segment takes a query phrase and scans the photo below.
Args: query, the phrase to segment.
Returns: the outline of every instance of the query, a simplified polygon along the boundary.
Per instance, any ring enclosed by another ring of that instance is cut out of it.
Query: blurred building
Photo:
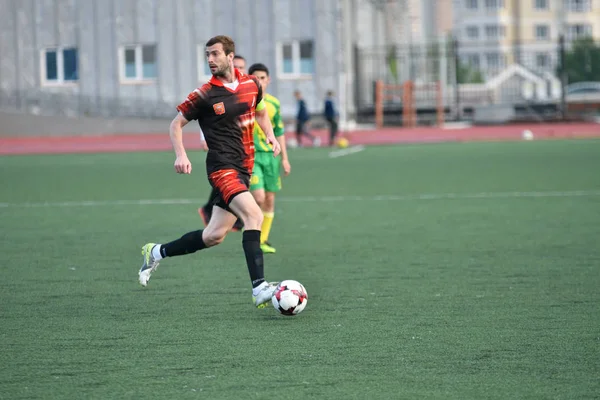
[[[44,114],[165,117],[174,115],[174,106],[192,90],[210,78],[204,55],[204,44],[209,38],[218,34],[231,35],[236,42],[237,53],[243,55],[249,63],[261,62],[270,67],[272,78],[271,92],[281,98],[283,115],[290,116],[296,111],[292,92],[297,89],[303,92],[312,113],[320,113],[325,92],[331,89],[341,96],[344,109],[351,113],[354,102],[353,54],[356,46],[381,46],[391,39],[386,28],[386,11],[392,1],[376,2],[368,0],[114,0],[3,0],[0,23],[0,108]]]
[[[567,42],[587,35],[600,40],[600,0],[454,0],[454,34],[461,44],[460,49],[461,58],[472,67],[482,70],[485,76],[493,75],[515,62],[536,71],[555,71],[557,64],[559,36],[563,34]]]
[[[372,116],[375,100],[375,82],[379,80],[395,85],[410,80],[426,90],[439,83],[443,90],[444,102],[454,115],[460,116],[459,108],[483,103],[512,102],[521,89],[523,80],[536,85],[539,93],[550,91],[553,102],[558,97],[556,69],[558,61],[558,37],[562,34],[570,41],[583,35],[600,39],[600,0],[185,0],[0,0],[0,110],[50,115],[116,117],[171,118],[175,112],[174,108],[189,92],[209,79],[210,75],[204,55],[204,45],[209,38],[218,34],[231,35],[237,43],[237,53],[244,56],[248,63],[261,62],[270,67],[272,80],[270,92],[281,100],[283,117],[290,120],[295,112],[294,90],[302,91],[312,114],[321,114],[325,93],[332,89],[336,94],[343,122],[359,115]],[[491,91],[499,92],[512,75],[519,75],[510,85],[511,96],[490,95]],[[426,103],[435,103],[436,92],[424,93]],[[391,102],[401,103],[397,93]],[[482,87],[468,87],[464,85],[477,84]]]

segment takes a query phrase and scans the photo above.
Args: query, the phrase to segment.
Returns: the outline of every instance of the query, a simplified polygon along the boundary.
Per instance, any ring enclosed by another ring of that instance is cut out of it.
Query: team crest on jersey
[[[213,105],[213,108],[216,114],[217,115],[221,115],[225,113],[225,107],[223,102],[220,102]]]

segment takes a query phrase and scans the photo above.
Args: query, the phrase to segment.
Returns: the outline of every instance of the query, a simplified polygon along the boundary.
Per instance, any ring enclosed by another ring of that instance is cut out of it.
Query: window
[[[486,63],[488,68],[491,69],[499,69],[504,67],[506,63],[505,57],[504,54],[495,52],[491,52],[486,54]]]
[[[575,24],[571,25],[568,25],[567,30],[567,37],[569,40],[573,40],[584,37],[592,37],[592,26],[587,24]]]
[[[591,11],[591,1],[589,0],[565,0],[565,7],[566,11],[575,12],[586,12]]]
[[[492,68],[495,67],[499,67],[500,63],[499,59],[499,55],[496,53],[489,53],[487,54],[486,55],[486,60],[487,66]]]
[[[282,60],[282,72],[285,74],[292,74],[293,72],[293,54],[292,45],[290,44],[283,44],[282,47],[282,55],[283,53]]]
[[[63,84],[74,83],[78,81],[78,52],[77,48],[64,48],[58,47],[43,50],[42,55],[42,82],[47,85],[58,84]]]
[[[120,75],[122,81],[142,81],[153,80],[157,78],[157,62],[156,45],[135,45],[133,46],[126,46],[121,48],[120,58]]]
[[[314,73],[314,45],[312,40],[306,40],[304,41],[295,41],[283,43],[280,43],[277,49],[277,54],[278,74],[284,77],[294,77],[309,76]]]
[[[479,36],[479,27],[475,26],[467,26],[466,30],[466,34],[469,39],[477,39]]]
[[[466,0],[466,8],[469,9],[473,9],[473,10],[478,8],[478,0]]]
[[[548,0],[534,0],[534,9],[539,10],[547,10],[549,9],[549,5]]]
[[[506,33],[506,29],[505,26],[501,25],[486,25],[485,28],[486,37],[489,39],[495,39],[504,37]]]
[[[547,53],[537,53],[535,58],[536,62],[536,66],[537,68],[548,69],[550,66],[550,55]]]
[[[535,36],[536,40],[548,40],[550,35],[549,32],[549,26],[547,25],[536,25],[534,29],[535,29]]]
[[[314,71],[313,43],[312,41],[311,41],[305,41],[300,43],[300,74],[312,74]]]
[[[480,67],[480,58],[479,54],[469,54],[465,56],[465,60],[467,64],[468,65],[473,68],[478,70]]]
[[[486,9],[490,10],[494,10],[504,8],[504,1],[502,0],[485,0],[485,5]]]

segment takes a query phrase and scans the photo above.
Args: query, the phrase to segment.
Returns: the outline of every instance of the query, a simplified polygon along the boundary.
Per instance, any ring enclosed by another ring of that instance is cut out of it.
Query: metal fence
[[[407,46],[390,46],[383,48],[355,48],[353,61],[356,116],[359,122],[373,122],[375,115],[375,85],[378,80],[397,88],[407,81],[413,82],[414,105],[419,124],[435,124],[439,119],[437,113],[441,99],[444,111],[444,120],[474,120],[478,122],[504,122],[512,120],[528,120],[541,121],[558,120],[600,113],[600,43],[585,38],[573,41],[558,40],[554,41],[508,44],[497,42],[460,42],[450,39]],[[53,92],[52,88],[39,88],[34,90],[20,91],[0,90],[0,109],[42,115],[86,116],[115,118],[124,117],[171,118],[176,105],[166,101],[142,97],[120,97],[87,96],[64,88]],[[402,90],[387,95],[383,106],[386,124],[402,123]]]
[[[414,83],[414,102],[420,124],[436,123],[436,103],[441,95],[447,120],[471,119],[477,122],[504,122],[520,120],[546,121],[585,117],[585,113],[600,113],[600,89],[595,88],[600,84],[600,44],[588,39],[565,42],[562,38],[556,41],[509,44],[494,42],[459,43],[455,40],[445,40],[430,44],[422,44],[402,47],[392,46],[385,48],[355,49],[355,72],[358,81],[355,96],[359,119],[370,120],[375,112],[375,82],[382,81],[391,88],[400,87],[403,82],[410,81]],[[390,92],[386,97],[384,109],[386,123],[397,123],[402,121],[402,92]],[[586,102],[590,107],[577,107]]]

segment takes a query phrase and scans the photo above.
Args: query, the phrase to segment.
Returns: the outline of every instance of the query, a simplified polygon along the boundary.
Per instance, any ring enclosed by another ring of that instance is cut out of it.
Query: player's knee
[[[254,195],[255,200],[261,209],[262,209],[265,203],[265,195],[264,191],[255,191],[257,192],[253,192],[253,197]]]
[[[263,212],[259,208],[255,210],[252,210],[251,214],[250,212],[249,214],[249,218],[251,223],[254,223],[259,226],[262,224],[263,220]]]
[[[215,246],[223,242],[227,234],[227,229],[220,227],[214,228],[208,227],[204,230],[203,239],[207,247]]]
[[[262,225],[263,219],[263,215],[262,210],[258,207],[254,208],[256,209],[249,210],[246,214],[244,219],[244,223],[245,229],[260,229]]]
[[[275,193],[269,192],[265,195],[263,206],[260,208],[264,211],[268,212],[272,212],[274,211],[275,199]]]

